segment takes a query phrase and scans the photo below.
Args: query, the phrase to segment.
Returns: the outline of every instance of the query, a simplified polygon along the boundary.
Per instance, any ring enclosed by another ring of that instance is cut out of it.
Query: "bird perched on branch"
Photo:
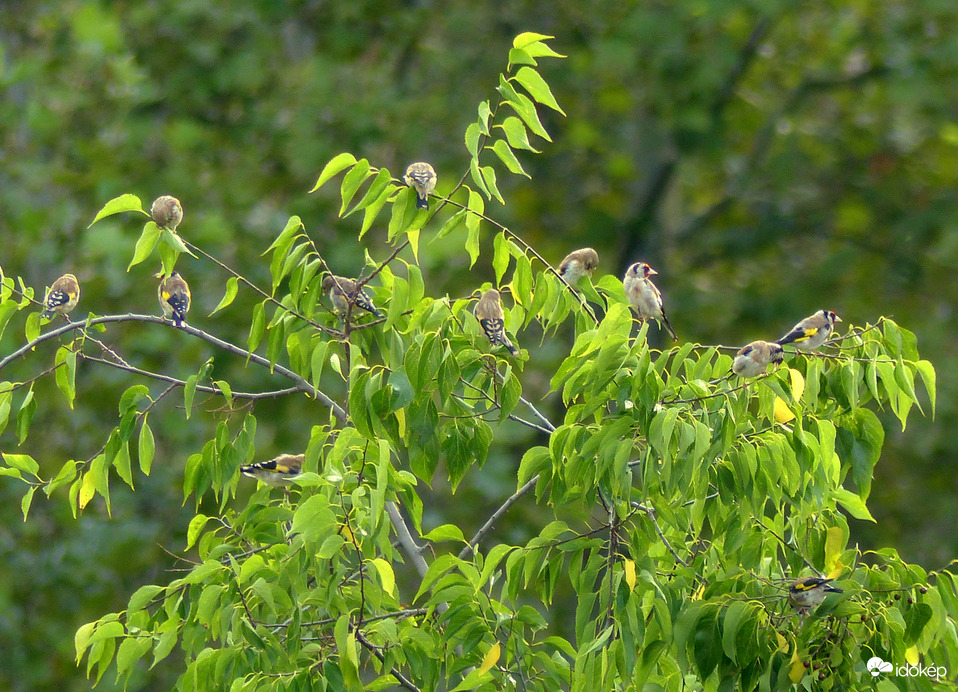
[[[163,316],[167,319],[172,319],[174,326],[182,328],[186,323],[186,317],[191,305],[191,294],[188,284],[177,271],[173,271],[170,275],[163,278],[158,287],[157,292],[158,300],[163,312]],[[155,275],[158,279],[164,276],[162,271]]]
[[[163,195],[155,200],[151,207],[151,216],[154,222],[160,227],[175,232],[177,227],[183,219],[183,209],[179,200],[174,197],[167,195]]]
[[[75,274],[69,273],[61,276],[54,282],[44,300],[45,310],[40,314],[41,318],[51,319],[55,314],[66,315],[76,307],[80,296],[80,286]]]
[[[562,261],[559,266],[558,271],[561,277],[571,286],[576,286],[580,279],[584,276],[592,276],[599,263],[599,257],[597,253],[593,248],[587,247],[569,253]]]
[[[797,610],[799,614],[805,615],[824,601],[827,593],[843,593],[842,589],[831,585],[832,580],[816,577],[804,577],[790,583],[788,589],[788,600],[791,606]]]
[[[437,175],[432,165],[425,162],[417,162],[409,165],[406,170],[404,177],[405,183],[411,187],[413,187],[417,194],[417,208],[422,209],[429,209],[428,197],[435,189],[437,181]]]
[[[798,349],[805,351],[815,350],[822,346],[832,335],[836,323],[842,321],[835,312],[823,309],[806,318],[798,323],[785,335],[776,342],[781,345],[792,344]]]
[[[330,300],[335,310],[341,314],[346,314],[350,301],[356,306],[378,318],[384,317],[382,313],[377,309],[368,293],[359,287],[358,283],[351,279],[330,274],[323,279],[322,289],[327,292]]]
[[[636,262],[629,267],[624,277],[623,284],[626,296],[631,306],[642,320],[654,319],[667,330],[673,341],[677,341],[677,337],[665,313],[661,293],[649,278],[658,273],[648,263]]]
[[[784,355],[782,346],[777,343],[758,340],[750,343],[738,351],[733,361],[732,370],[734,374],[744,378],[752,377],[765,373],[769,364],[779,364],[783,362]]]
[[[504,315],[499,292],[494,289],[489,289],[481,297],[477,303],[474,312],[475,316],[490,342],[493,346],[501,344],[514,356],[518,355],[518,350],[505,333],[504,324]]]
[[[304,454],[282,454],[270,460],[251,464],[240,468],[241,473],[247,476],[255,478],[271,486],[276,487],[290,485],[293,479],[301,473],[303,463],[305,458]]]

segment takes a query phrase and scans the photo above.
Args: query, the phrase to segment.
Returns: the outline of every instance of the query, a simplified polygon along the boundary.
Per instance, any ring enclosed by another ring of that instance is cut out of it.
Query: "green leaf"
[[[309,193],[314,192],[340,172],[356,163],[355,157],[349,153],[341,153],[328,162],[322,171],[316,183]]]
[[[24,522],[26,522],[34,494],[38,486],[32,486],[28,488],[21,501],[21,510]]]
[[[862,499],[854,493],[843,488],[837,488],[832,494],[837,503],[843,507],[850,515],[856,519],[875,522]]]
[[[440,542],[453,541],[465,544],[466,540],[460,528],[451,524],[443,524],[422,536],[423,540],[431,542]]]
[[[936,372],[932,364],[926,360],[919,360],[914,364],[922,378],[931,404],[932,418],[935,418],[936,404]]]
[[[503,124],[496,126],[503,130],[506,136],[509,146],[515,149],[524,149],[536,153],[540,152],[531,146],[528,138],[526,127],[520,119],[514,116],[510,116],[504,119]]]
[[[147,422],[147,417],[144,415],[138,440],[138,458],[140,470],[145,475],[149,476],[155,451],[155,443],[154,436],[150,427]]]
[[[76,353],[65,346],[58,349],[55,358],[55,364],[61,367],[57,367],[55,376],[56,384],[65,397],[70,408],[73,409],[75,397]]]
[[[355,194],[368,177],[372,174],[370,170],[370,165],[367,159],[364,158],[356,162],[352,169],[344,177],[341,187],[341,193],[342,203],[339,215],[343,216],[346,209],[349,203]]]
[[[298,232],[304,228],[303,224],[300,217],[295,215],[290,217],[284,229],[261,256],[264,256],[274,249],[284,246],[288,246],[293,243]],[[286,254],[284,249],[283,254]]]
[[[238,278],[234,276],[227,280],[226,289],[224,296],[219,303],[209,315],[211,316],[228,306],[233,302],[238,292]]]
[[[189,376],[185,381],[184,392],[184,401],[185,415],[188,420],[190,418],[191,410],[198,380],[198,376],[194,374]]]
[[[491,148],[505,165],[510,172],[514,174],[521,175],[531,178],[524,170],[506,141],[497,139]]]
[[[530,131],[547,141],[552,142],[551,138],[543,126],[540,120],[535,107],[531,100],[523,94],[515,94],[513,98],[509,98],[506,102],[516,113],[522,120]]]
[[[250,331],[247,342],[247,347],[250,352],[254,352],[260,343],[265,332],[265,301],[256,305],[254,308]]]
[[[153,252],[158,242],[161,235],[161,230],[152,220],[145,224],[142,232],[135,246],[134,255],[129,264],[126,271],[129,272],[131,268],[147,259]]]
[[[479,254],[479,234],[481,215],[484,214],[484,204],[481,196],[473,190],[469,190],[469,196],[467,207],[471,212],[464,218],[468,233],[465,247],[471,259],[470,268],[474,265],[478,258]]]
[[[536,101],[558,112],[563,115],[566,115],[559,106],[546,82],[542,78],[535,70],[527,66],[523,66],[516,73],[513,79],[523,86],[532,97]]]
[[[480,127],[477,123],[472,123],[467,128],[465,135],[465,143],[467,150],[473,159],[478,159],[478,148],[480,136],[481,136]]]
[[[500,285],[503,276],[508,268],[511,257],[507,238],[504,231],[495,236],[494,241],[494,254],[492,264],[495,273],[496,285]]]
[[[112,199],[105,204],[103,208],[98,212],[88,228],[103,218],[119,213],[134,211],[138,211],[149,217],[147,212],[143,210],[141,201],[137,196],[130,194],[125,194]]]
[[[394,185],[390,185],[392,181],[392,177],[389,171],[385,168],[381,168],[370,186],[358,203],[348,212],[347,216],[357,211],[364,209],[381,198],[385,193],[387,197],[393,191],[398,188]]]
[[[503,205],[505,205],[505,201],[500,192],[497,185],[497,178],[495,170],[492,166],[483,166],[480,170],[482,176],[488,193],[494,197]]]
[[[523,32],[516,36],[513,41],[513,48],[520,49],[524,49],[533,44],[541,42],[541,41],[554,39],[554,36],[545,35],[532,32]]]
[[[31,384],[17,414],[17,432],[19,444],[23,444],[27,437],[30,425],[37,408],[37,402],[34,396],[33,386]]]
[[[395,597],[395,574],[389,562],[381,558],[375,558],[370,561],[375,567],[379,575],[383,590],[391,596]]]

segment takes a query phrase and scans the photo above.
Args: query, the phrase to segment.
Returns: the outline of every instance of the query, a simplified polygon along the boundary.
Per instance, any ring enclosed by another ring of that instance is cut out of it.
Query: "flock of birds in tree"
[[[741,348],[734,357],[730,375],[748,378],[766,373],[768,365],[783,363],[783,345],[790,344],[803,351],[817,350],[832,336],[836,323],[842,321],[835,312],[823,309],[802,320],[777,341],[756,340]],[[677,342],[677,336],[665,312],[662,295],[650,278],[658,273],[647,262],[636,262],[629,266],[623,279],[624,295],[640,320],[654,320]],[[186,281],[176,270],[166,274],[162,271],[154,276],[161,279],[156,294],[164,316],[177,327],[185,325],[191,302],[191,293]],[[330,274],[323,278],[322,287],[336,311],[345,315],[353,305],[379,318],[383,316],[368,293],[354,279]],[[482,293],[475,307],[474,314],[491,345],[505,347],[514,357],[519,352],[506,333],[500,294],[495,288]],[[301,473],[304,455],[281,454],[275,458],[241,467],[241,472],[274,487],[288,485]],[[788,589],[788,601],[802,616],[822,603],[827,592],[842,592],[828,578],[806,577],[790,582]],[[66,315],[76,307],[80,297],[80,286],[75,274],[69,273],[58,278],[46,294],[42,318],[51,319],[55,314]],[[559,265],[558,274],[573,289],[586,276],[591,278],[599,263],[598,253],[593,248],[583,248],[569,253]],[[428,197],[435,191],[437,176],[434,167],[424,161],[408,165],[403,181],[416,191],[418,209],[429,209]],[[150,214],[157,226],[175,233],[183,218],[183,207],[177,198],[164,194],[153,202]]]

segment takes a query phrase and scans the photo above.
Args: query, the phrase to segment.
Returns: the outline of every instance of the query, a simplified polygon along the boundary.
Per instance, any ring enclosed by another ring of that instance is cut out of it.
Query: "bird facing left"
[[[301,473],[305,455],[301,454],[294,455],[290,454],[282,454],[270,460],[251,464],[240,468],[241,473],[249,477],[255,478],[273,487],[287,486],[292,484],[294,478]]]

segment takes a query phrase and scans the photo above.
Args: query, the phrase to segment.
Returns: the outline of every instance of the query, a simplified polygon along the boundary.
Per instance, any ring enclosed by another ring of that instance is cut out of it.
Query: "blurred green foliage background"
[[[815,3],[702,0],[677,3],[550,0],[502,3],[390,1],[344,3],[198,0],[134,2],[11,0],[0,13],[0,223],[3,273],[20,276],[39,293],[63,271],[75,271],[84,287],[78,314],[156,311],[152,266],[125,271],[143,220],[116,215],[87,229],[98,208],[117,194],[176,195],[186,207],[183,236],[264,286],[270,283],[261,254],[293,213],[300,215],[329,265],[350,276],[364,265],[356,218],[339,219],[336,190],[307,194],[327,159],[346,150],[398,175],[411,160],[429,160],[439,170],[439,193],[452,188],[468,161],[462,136],[480,100],[492,98],[513,36],[525,30],[554,35],[551,45],[569,57],[542,67],[567,117],[541,113],[554,142],[536,141],[542,156],[521,158],[532,179],[499,177],[507,207],[489,203],[486,210],[555,262],[576,246],[593,245],[603,258],[599,271],[619,273],[641,258],[655,266],[680,339],[734,345],[777,336],[815,309],[835,309],[847,323],[862,324],[887,314],[918,335],[921,354],[935,364],[940,379],[937,421],[915,417],[902,433],[892,415],[869,506],[878,525],[852,522],[862,548],[893,547],[932,570],[958,554],[957,381],[954,312],[958,291],[958,8],[954,0],[838,0]],[[168,581],[193,508],[181,506],[182,464],[213,433],[214,417],[194,416],[188,424],[171,396],[151,414],[158,450],[151,478],[138,477],[137,493],[115,484],[111,517],[97,500],[75,521],[63,495],[35,498],[29,521],[21,522],[22,483],[0,478],[0,689],[87,689],[83,671],[74,668],[73,633],[80,624],[122,607],[138,585]],[[115,423],[117,397],[133,380],[124,373],[82,365],[78,373],[78,407],[70,411],[49,380],[38,383],[34,434],[21,449],[11,428],[0,439],[1,450],[33,454],[48,475],[68,459],[93,457]],[[518,433],[457,491],[456,501],[428,511],[469,532],[513,488],[519,454],[531,441]],[[107,335],[132,363],[186,378],[212,354],[170,329],[118,326]],[[232,308],[209,319],[228,278],[206,263],[184,257],[179,267],[194,288],[193,323],[222,337],[245,344],[252,295],[242,293]],[[470,272],[460,245],[437,242],[419,253],[430,294],[464,295],[493,274],[485,258]],[[303,449],[313,423],[288,402],[258,404],[257,456]],[[540,399],[567,342],[539,344],[531,331],[519,339],[539,357],[523,376],[527,396]],[[244,389],[270,388],[262,375],[218,355],[215,374]],[[52,346],[1,374],[4,380],[27,380],[52,363]],[[144,676],[139,689],[169,689],[178,671],[175,655]],[[500,522],[500,535],[525,535],[526,505]],[[5,354],[23,343],[22,323],[10,325],[0,344]],[[373,227],[364,248],[382,260],[385,233]],[[549,397],[542,407],[556,414],[559,404]],[[437,475],[435,495],[450,494]]]

